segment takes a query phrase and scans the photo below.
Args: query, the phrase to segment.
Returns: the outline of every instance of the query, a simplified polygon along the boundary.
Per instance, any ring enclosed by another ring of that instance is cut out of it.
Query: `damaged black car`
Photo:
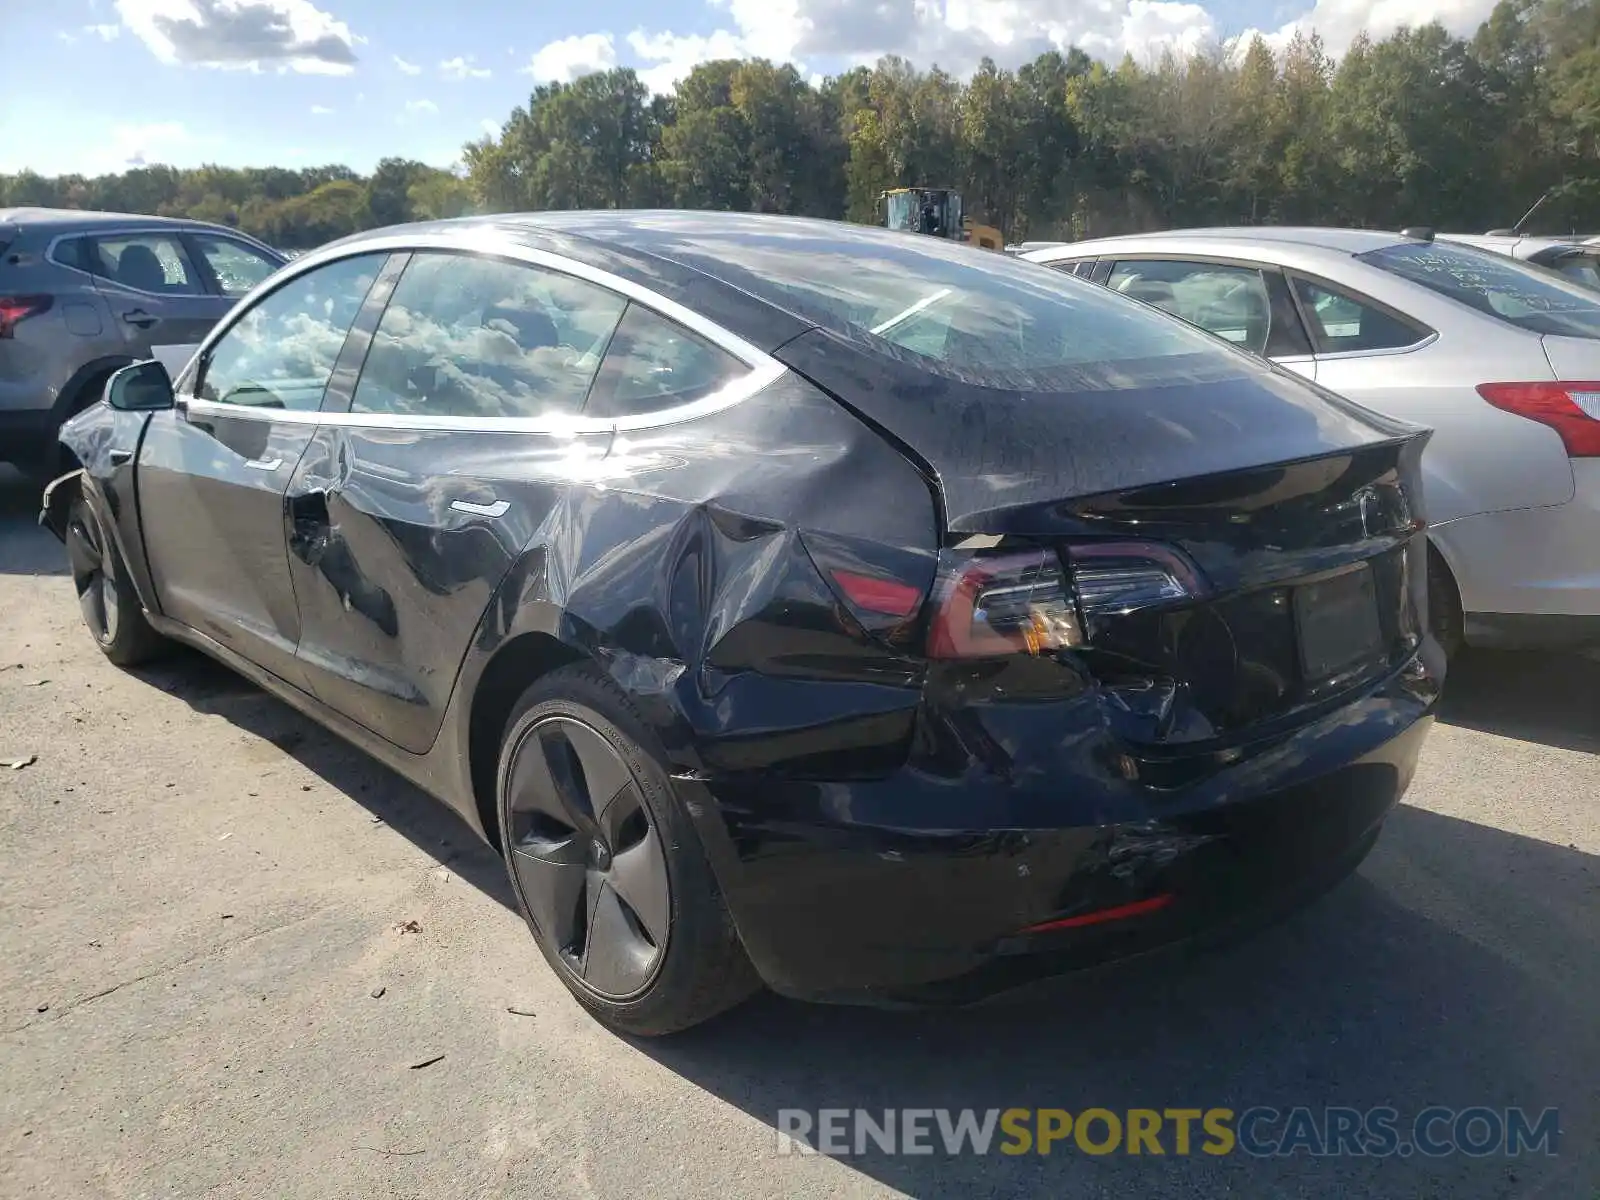
[[[534,941],[577,1000],[617,1030],[658,1035],[700,1023],[765,985],[796,998],[875,1003],[963,1003],[1042,977],[1240,928],[1303,903],[1355,869],[1408,784],[1438,696],[1443,660],[1426,629],[1425,537],[1417,466],[1427,432],[1347,404],[1140,303],[1049,269],[935,239],[819,221],[739,214],[595,212],[478,218],[376,231],[323,247],[276,273],[217,326],[173,379],[158,361],[126,367],[62,438],[83,468],[51,485],[42,518],[65,541],[86,625],[113,663],[134,664],[179,641],[216,657],[441,798],[502,852]]]

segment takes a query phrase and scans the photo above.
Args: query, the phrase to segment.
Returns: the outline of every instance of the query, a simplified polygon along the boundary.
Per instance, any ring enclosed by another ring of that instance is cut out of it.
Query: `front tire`
[[[621,688],[590,664],[573,664],[545,675],[525,692],[508,720],[496,776],[501,842],[519,907],[548,963],[579,1002],[603,1023],[621,1032],[644,1036],[664,1035],[701,1023],[748,998],[760,985],[739,940],[692,822],[676,800],[658,743]]]
[[[157,657],[166,647],[167,643],[148,623],[115,542],[94,507],[80,494],[71,502],[65,539],[72,577],[86,627],[105,656],[117,666],[130,667]]]

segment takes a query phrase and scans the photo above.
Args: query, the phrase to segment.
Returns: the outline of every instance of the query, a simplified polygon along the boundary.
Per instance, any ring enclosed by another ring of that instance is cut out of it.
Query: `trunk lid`
[[[1057,376],[1058,391],[1024,391],[977,385],[947,372],[933,373],[906,357],[866,348],[823,329],[812,329],[778,349],[774,355],[887,435],[932,475],[940,492],[948,531],[974,533],[1048,535],[1077,527],[1063,501],[1344,453],[1408,439],[1422,431],[1352,404],[1240,354],[1222,352],[1086,366]]]

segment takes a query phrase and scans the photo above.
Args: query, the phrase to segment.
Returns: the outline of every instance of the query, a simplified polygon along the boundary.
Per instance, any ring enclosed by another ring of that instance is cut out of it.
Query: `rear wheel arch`
[[[55,414],[58,424],[77,414],[100,398],[104,385],[112,374],[135,361],[128,355],[98,358],[78,368],[59,392],[55,406]]]
[[[496,849],[500,849],[499,823],[496,778],[502,739],[515,706],[529,687],[540,678],[561,667],[587,659],[586,654],[549,633],[534,631],[520,634],[495,651],[482,672],[473,691],[468,722],[468,748],[469,772],[475,806],[484,834]]]

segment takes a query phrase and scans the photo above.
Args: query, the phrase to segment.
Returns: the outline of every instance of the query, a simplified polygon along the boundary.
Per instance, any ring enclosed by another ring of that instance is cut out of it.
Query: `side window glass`
[[[202,372],[198,398],[223,403],[312,411],[321,406],[323,394],[349,329],[388,255],[370,254],[336,261],[313,270],[276,289],[250,307],[210,348]]]
[[[212,272],[223,295],[236,298],[244,295],[272,274],[277,268],[277,264],[246,245],[227,239],[201,234],[191,236],[194,245],[205,259]]]
[[[1398,349],[1413,345],[1427,336],[1427,330],[1374,305],[1363,301],[1328,286],[1296,277],[1293,281],[1316,351],[1323,354]]]
[[[599,376],[585,409],[585,415],[606,418],[640,415],[691,403],[708,397],[750,370],[744,363],[695,334],[640,305],[630,304],[611,342]]]
[[[1265,353],[1273,322],[1268,290],[1260,269],[1205,263],[1166,261],[1130,261],[1116,263],[1108,281],[1108,287],[1167,311],[1238,346],[1260,355]]]
[[[178,238],[171,236],[150,234],[94,238],[95,259],[87,269],[124,286],[151,293],[177,295],[201,294],[202,290]]]
[[[53,261],[63,266],[93,273],[96,265],[89,239],[85,237],[75,237],[58,241],[50,256]]]
[[[420,252],[404,270],[380,322],[352,400],[352,411],[440,416],[533,418],[580,411],[627,301],[603,288],[560,273],[488,258]]]

